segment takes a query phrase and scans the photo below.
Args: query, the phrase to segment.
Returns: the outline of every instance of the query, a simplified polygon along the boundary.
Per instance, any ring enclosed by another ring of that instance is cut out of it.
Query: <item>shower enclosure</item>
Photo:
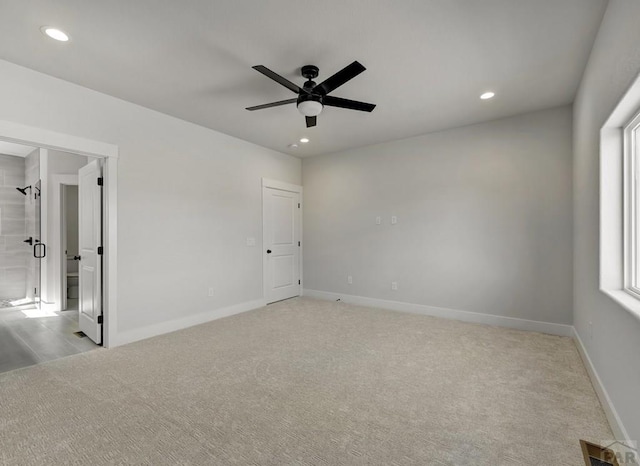
[[[0,308],[25,308],[39,306],[41,301],[41,263],[46,254],[46,246],[42,243],[40,222],[41,210],[41,183],[39,179],[39,156],[20,157],[7,155],[0,155],[0,181]]]
[[[23,299],[14,301],[14,305],[41,307],[42,295],[41,291],[42,287],[42,261],[46,256],[46,245],[42,242],[41,219],[41,205],[42,201],[41,188],[41,180],[37,180],[34,184],[18,190],[26,195],[25,204],[25,237],[24,242],[28,250],[26,256],[26,287]]]

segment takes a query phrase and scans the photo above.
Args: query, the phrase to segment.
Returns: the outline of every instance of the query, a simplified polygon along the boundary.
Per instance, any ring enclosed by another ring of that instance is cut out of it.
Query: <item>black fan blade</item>
[[[323,104],[327,106],[331,106],[355,110],[369,112],[373,111],[376,106],[377,105],[373,104],[330,96],[325,96],[323,99]]]
[[[294,99],[289,99],[260,105],[246,108],[246,110],[252,111],[284,105],[297,102],[297,98],[292,98]]]
[[[314,87],[313,91],[322,95],[326,95],[364,71],[367,69],[357,61],[355,61],[332,76],[328,78],[320,84]]]
[[[305,89],[301,88],[290,81],[274,72],[262,65],[253,66],[253,70],[254,69],[280,84],[285,87],[296,93],[300,93],[303,92],[308,94],[310,92]]]
[[[317,121],[317,117],[315,116],[306,116],[305,118],[306,120],[306,124],[307,128],[308,128],[316,126]]]

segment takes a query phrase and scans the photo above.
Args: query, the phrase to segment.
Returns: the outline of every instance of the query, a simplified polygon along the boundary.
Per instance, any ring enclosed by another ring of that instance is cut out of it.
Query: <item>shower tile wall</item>
[[[0,299],[17,298],[22,298],[26,297],[27,271],[27,265],[30,249],[24,242],[26,229],[25,215],[26,197],[16,190],[16,187],[25,187],[25,158],[0,154]]]

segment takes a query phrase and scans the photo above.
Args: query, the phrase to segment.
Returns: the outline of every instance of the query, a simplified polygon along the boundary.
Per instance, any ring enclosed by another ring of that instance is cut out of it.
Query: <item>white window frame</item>
[[[624,179],[624,198],[623,202],[624,208],[624,231],[623,248],[624,276],[624,290],[632,296],[640,300],[640,275],[638,271],[640,264],[638,245],[640,240],[638,236],[640,232],[640,204],[639,200],[640,191],[639,178],[640,154],[639,139],[640,125],[640,110],[623,129]]]
[[[600,193],[599,275],[599,286],[601,291],[640,320],[640,275],[636,278],[632,275],[640,266],[640,250],[627,253],[632,247],[630,242],[634,236],[634,228],[640,236],[640,215],[634,215],[637,226],[631,223],[633,211],[640,214],[640,200],[637,196],[631,199],[632,194],[640,195],[640,183],[631,174],[640,172],[640,130],[633,136],[632,129],[640,116],[640,76],[638,76],[615,107],[600,129]],[[631,158],[632,142],[630,136],[637,137],[636,154]],[[629,165],[633,165],[633,169],[628,169]]]

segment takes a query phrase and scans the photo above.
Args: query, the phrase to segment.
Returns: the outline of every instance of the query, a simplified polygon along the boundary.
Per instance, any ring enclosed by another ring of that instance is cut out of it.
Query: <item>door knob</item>
[[[267,252],[267,254],[271,254],[272,251],[269,249],[265,252]]]

